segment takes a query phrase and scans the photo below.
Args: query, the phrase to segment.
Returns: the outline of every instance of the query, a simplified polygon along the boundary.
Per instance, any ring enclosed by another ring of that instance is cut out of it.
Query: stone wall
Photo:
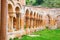
[[[47,8],[35,6],[25,6],[25,0],[21,0],[17,1],[18,0],[13,1],[15,0],[11,1],[13,0],[8,0],[8,36],[9,38],[13,37],[11,38],[15,37],[19,37],[26,34],[29,34],[36,31],[48,28],[51,29],[55,29],[60,27],[57,27],[59,24],[60,25],[59,23],[60,21],[60,19],[57,23],[57,17],[59,20],[60,16],[59,17],[60,13],[60,8]]]

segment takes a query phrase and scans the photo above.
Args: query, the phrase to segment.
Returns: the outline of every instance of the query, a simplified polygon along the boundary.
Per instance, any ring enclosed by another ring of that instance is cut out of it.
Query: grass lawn
[[[32,33],[32,34],[36,35],[40,35],[38,36],[33,37],[26,35],[21,37],[23,38],[19,39],[20,40],[60,40],[60,29],[51,30],[45,29],[46,30],[42,30]]]
[[[23,40],[60,40],[60,29],[52,30],[51,30],[45,29],[47,30],[43,30],[32,33],[32,34],[37,35],[39,35],[39,37],[31,37],[27,35],[24,36],[20,39]]]

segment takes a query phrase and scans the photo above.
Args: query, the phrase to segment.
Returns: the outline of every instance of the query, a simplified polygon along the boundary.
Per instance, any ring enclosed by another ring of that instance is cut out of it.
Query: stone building
[[[8,0],[8,17],[7,15],[8,19],[7,34],[7,38],[10,39],[8,38],[21,37],[23,35],[29,34],[36,31],[48,28],[49,29],[53,29],[60,28],[60,8],[47,8],[35,6],[26,6],[25,0]]]

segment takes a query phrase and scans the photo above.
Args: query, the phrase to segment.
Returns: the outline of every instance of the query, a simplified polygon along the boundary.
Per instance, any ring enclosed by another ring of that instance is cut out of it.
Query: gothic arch
[[[25,14],[26,16],[26,17],[30,15],[29,10],[27,9]]]
[[[16,3],[20,6],[20,10],[21,8],[22,7],[20,3]]]
[[[20,9],[17,5],[17,7],[15,7],[15,12],[16,18],[12,19],[16,21],[12,22],[14,23],[14,27],[16,31],[20,29]]]
[[[13,10],[13,8],[11,4],[8,4],[8,12],[12,12]]]
[[[32,28],[33,24],[33,12],[31,10],[30,15],[30,28]]]
[[[36,31],[36,12],[34,12],[34,14],[33,25],[34,31]]]
[[[32,17],[33,16],[33,12],[31,11],[30,13],[30,17]]]
[[[13,5],[15,5],[13,0],[9,0],[11,1]]]
[[[12,32],[13,30],[13,6],[10,4],[8,4],[8,32]]]
[[[36,17],[36,12],[34,12],[34,17]]]
[[[49,14],[47,14],[46,17],[46,26],[49,26],[51,20],[49,19],[51,18]]]
[[[57,27],[60,28],[60,15],[58,15],[57,18]]]
[[[14,4],[10,1],[8,1],[8,7],[9,5],[12,6],[13,12],[15,11],[14,8]]]
[[[20,13],[20,8],[18,7],[16,7],[15,10],[16,13]]]

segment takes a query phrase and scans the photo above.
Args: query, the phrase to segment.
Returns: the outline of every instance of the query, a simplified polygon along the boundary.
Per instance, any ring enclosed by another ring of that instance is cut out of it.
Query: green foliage
[[[17,37],[13,38],[14,39],[10,38],[9,40],[21,40]]]
[[[48,7],[53,8],[51,7],[60,8],[60,0],[26,0],[26,4],[28,5],[39,6]]]
[[[12,40],[19,40],[19,38],[17,37]]]
[[[36,1],[34,0],[26,0],[26,4],[28,5],[32,5],[35,4]]]
[[[13,40],[11,37],[9,40]]]

